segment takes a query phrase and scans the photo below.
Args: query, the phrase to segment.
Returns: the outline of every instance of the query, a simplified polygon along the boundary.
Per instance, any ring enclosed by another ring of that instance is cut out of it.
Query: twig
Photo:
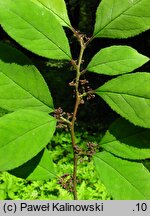
[[[73,192],[74,200],[76,200],[78,199],[77,194],[77,169],[78,155],[75,150],[76,145],[75,136],[75,131],[74,129],[76,118],[77,113],[78,109],[81,99],[79,89],[79,82],[81,74],[80,67],[81,69],[82,60],[84,51],[86,47],[84,44],[84,41],[82,35],[79,35],[78,32],[75,31],[75,35],[79,41],[81,47],[79,56],[76,66],[75,64],[76,72],[75,90],[76,92],[76,100],[73,115],[72,120],[70,126],[71,135],[72,143],[74,158],[73,178]]]

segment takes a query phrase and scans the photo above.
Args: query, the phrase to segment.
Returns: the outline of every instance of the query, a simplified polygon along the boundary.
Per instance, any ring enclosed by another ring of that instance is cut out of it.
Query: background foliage
[[[0,200],[6,199],[10,199],[19,200],[17,199],[25,200],[29,199],[34,200],[38,199],[63,200],[72,200],[72,195],[61,187],[58,183],[58,179],[47,180],[43,181],[33,181],[25,180],[15,177],[5,171],[3,174],[0,174]],[[79,179],[79,183],[78,187],[79,193],[79,199],[84,200],[95,200],[102,199],[102,200],[111,199],[106,189],[102,183],[98,180],[93,163],[88,161],[88,157],[84,157],[82,162],[79,165],[78,175]],[[73,165],[72,162],[72,156],[70,139],[70,135],[63,131],[59,131],[55,135],[51,141],[49,145],[49,150],[53,157],[54,162],[58,163],[57,170],[58,176],[62,176],[65,170],[66,173],[71,173]],[[85,149],[87,140],[94,141],[95,143],[99,141],[94,138],[96,136],[91,135],[86,132],[80,131],[77,135],[77,143],[83,143],[82,145]]]

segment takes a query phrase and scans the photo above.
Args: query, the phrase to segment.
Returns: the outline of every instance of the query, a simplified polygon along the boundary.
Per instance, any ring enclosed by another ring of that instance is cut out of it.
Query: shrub
[[[88,45],[96,38],[118,38],[122,39],[132,37],[150,29],[150,1],[146,0],[120,1],[122,0],[112,1],[102,0],[97,9],[93,35],[90,38],[73,28],[68,17],[65,2],[62,0],[58,1],[29,0],[24,1],[16,0],[1,0],[0,5],[0,22],[2,27],[8,34],[11,37],[23,47],[37,55],[51,59],[64,60],[68,61],[72,66],[75,77],[69,83],[70,88],[73,88],[73,96],[75,99],[74,110],[70,113],[63,111],[61,107],[54,107],[51,94],[43,78],[38,70],[26,56],[19,51],[3,43],[0,44],[0,107],[8,113],[0,118],[0,171],[8,171],[14,175],[30,180],[43,180],[58,177],[52,159],[52,153],[50,154],[46,147],[52,138],[55,131],[56,127],[63,127],[70,132],[71,136],[73,157],[73,173],[65,174],[59,178],[59,183],[64,188],[73,194],[74,199],[78,199],[77,188],[78,179],[77,176],[77,170],[80,159],[86,156],[89,161],[93,160],[99,177],[104,183],[114,199],[150,199],[150,174],[148,168],[143,161],[149,158],[150,150],[149,145],[150,129],[150,74],[147,72],[141,72],[131,73],[136,69],[149,61],[149,58],[141,54],[130,46],[124,46],[120,45],[107,47],[97,52],[85,68],[83,63],[84,59],[83,57]],[[87,142],[86,147],[77,142],[75,135],[75,126],[77,119],[78,108],[87,100],[93,99],[95,95],[102,98],[109,106],[122,117],[116,120],[110,127],[100,142],[100,147],[92,142]],[[112,79],[95,89],[91,88],[87,79],[84,78],[85,73],[93,73],[111,76]],[[70,47],[68,40],[63,27],[67,27],[72,33],[79,43],[80,47],[80,51],[77,60],[72,58]],[[60,86],[55,86],[60,90]]]

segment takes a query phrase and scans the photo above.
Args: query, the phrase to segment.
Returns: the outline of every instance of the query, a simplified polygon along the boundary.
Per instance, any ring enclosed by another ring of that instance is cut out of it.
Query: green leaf
[[[8,110],[6,110],[0,107],[0,117],[4,116],[4,115],[9,113]]]
[[[102,0],[99,6],[98,7],[96,15],[96,22],[94,32],[94,37],[98,37],[117,38],[126,38],[131,37],[137,35],[142,32],[148,30],[150,27],[150,11],[149,13],[150,5],[150,1],[148,0],[114,0]]]
[[[98,52],[93,58],[89,64],[87,68],[87,70],[92,71],[90,72],[95,72],[99,74],[113,75],[117,75],[126,73],[130,72],[146,63],[148,60],[149,62],[149,58],[140,54],[134,49],[128,46],[110,46],[112,47],[105,48]]]
[[[12,170],[9,171],[9,173],[18,177],[23,178],[29,180],[45,180],[50,179],[56,177],[54,165],[52,161],[52,159],[50,155],[48,150],[46,149],[44,150],[43,150],[37,155],[33,158],[21,166]]]
[[[55,130],[56,125],[56,121],[54,118],[43,112],[32,110],[20,110],[4,116],[0,118],[0,138],[1,136],[0,145],[0,171],[4,171],[8,170],[13,169],[25,163],[29,160],[35,156],[47,145],[49,141],[52,137]]]
[[[143,164],[146,168],[146,170],[147,168],[150,173],[150,159],[142,161]]]
[[[96,90],[96,93],[101,97],[108,103],[111,108],[123,117],[127,119],[136,125],[141,126],[146,128],[150,128],[150,77],[150,73],[142,72],[137,72],[139,73],[129,74],[123,75],[109,81],[100,87]]]
[[[70,50],[67,38],[62,27],[53,14],[51,13],[43,7],[40,7],[34,3],[30,0],[23,1],[17,0],[0,0],[0,22],[5,31],[14,39],[24,47],[29,50],[41,56],[54,59],[65,59],[70,60],[71,57]]]
[[[43,78],[39,72],[29,59],[25,55],[13,48],[5,44],[0,43],[0,107],[7,110],[12,111],[25,108],[38,110],[42,111],[49,112],[53,111],[53,103],[51,95],[47,86]]]
[[[94,160],[96,168],[97,171],[100,178],[110,193],[112,195],[113,199],[120,200],[146,200],[150,199],[150,174],[148,170],[144,167],[142,163],[131,162],[124,160],[118,158],[114,156],[107,152],[102,152],[94,155]]]
[[[66,5],[64,0],[30,0],[32,1],[40,6],[43,6],[44,7],[52,13],[53,13],[60,23],[62,25],[67,27],[71,27],[70,21],[67,13]]]
[[[100,146],[107,151],[117,156],[128,159],[136,160],[140,160],[150,158],[150,141],[149,143],[150,137],[150,130],[135,126],[124,119],[120,118],[115,121],[110,127],[102,139],[100,143]]]

